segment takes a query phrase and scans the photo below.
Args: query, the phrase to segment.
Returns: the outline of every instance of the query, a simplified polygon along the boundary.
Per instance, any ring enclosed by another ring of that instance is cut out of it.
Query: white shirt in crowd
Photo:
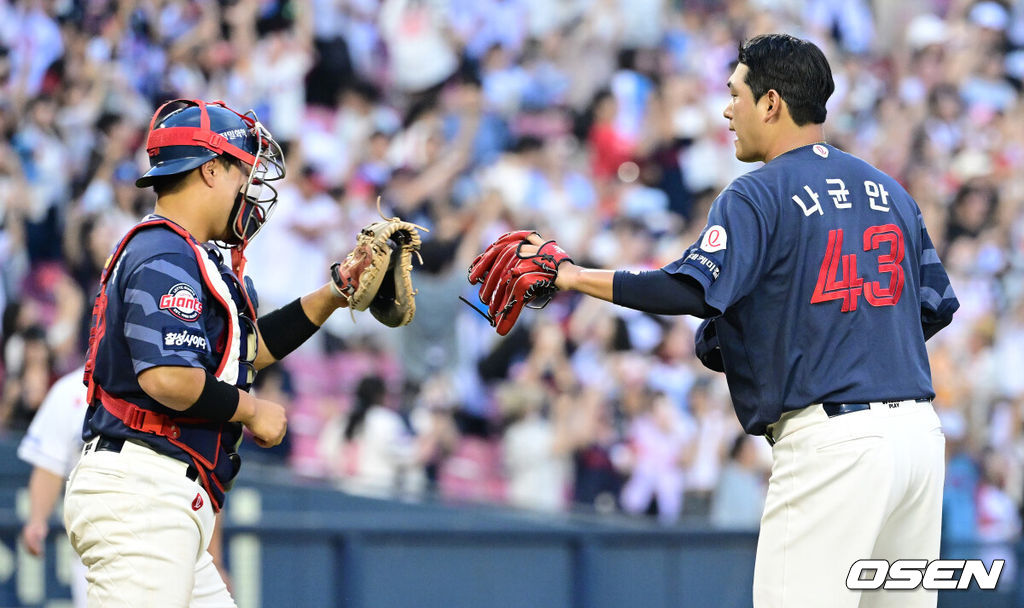
[[[78,461],[83,444],[81,437],[86,408],[86,389],[82,382],[83,368],[78,368],[58,380],[51,388],[33,419],[25,436],[18,447],[18,456],[24,461],[47,470],[66,479]]]
[[[50,389],[39,408],[18,448],[18,457],[29,464],[63,478],[67,479],[80,458],[83,444],[82,431],[86,410],[86,388],[82,382],[84,369],[80,367],[59,379]],[[84,608],[86,604],[86,569],[76,558],[72,564],[71,581],[74,608]],[[32,508],[43,509],[50,505],[39,505]],[[49,516],[40,512],[40,516]]]

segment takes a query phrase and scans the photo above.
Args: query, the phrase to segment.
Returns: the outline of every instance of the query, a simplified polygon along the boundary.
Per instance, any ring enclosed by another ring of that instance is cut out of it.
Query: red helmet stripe
[[[219,154],[226,152],[250,165],[256,165],[256,157],[232,144],[219,134],[210,130],[210,120],[206,105],[216,105],[235,113],[249,128],[254,128],[256,123],[253,119],[230,108],[221,99],[208,103],[200,99],[176,99],[163,103],[154,114],[150,124],[149,135],[147,139],[147,151],[152,157],[163,146],[192,146],[198,144]],[[156,129],[155,125],[164,108],[173,103],[183,103],[200,107],[200,127],[172,127]],[[255,135],[265,142],[260,132]]]
[[[201,100],[195,100],[197,104],[200,109],[200,129],[205,130],[210,130],[210,123],[209,116],[207,111],[205,102]]]
[[[194,100],[177,99],[168,101],[161,105],[154,113],[149,128],[150,132],[152,132],[155,126],[158,117],[160,117],[164,108],[169,105],[173,103],[182,102],[194,102]]]
[[[255,156],[230,143],[227,139],[215,132],[196,127],[169,127],[150,131],[147,141],[147,151],[151,156],[156,154],[159,149],[168,146],[192,146],[199,145],[219,154],[228,153],[250,165],[256,164]]]

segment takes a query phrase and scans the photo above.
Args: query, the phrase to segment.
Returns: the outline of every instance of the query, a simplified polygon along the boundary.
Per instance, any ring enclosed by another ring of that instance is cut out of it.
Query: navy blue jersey
[[[204,283],[195,252],[186,240],[166,227],[152,227],[138,232],[130,239],[116,262],[107,288],[106,331],[97,351],[93,378],[107,393],[147,409],[171,416],[180,416],[180,412],[165,407],[147,395],[139,386],[137,375],[157,365],[204,368],[216,375],[227,346],[228,318]],[[112,437],[134,438],[145,442],[159,452],[190,462],[188,455],[162,438],[130,429],[102,406],[90,409],[83,432],[86,440],[99,433]],[[223,283],[238,310],[244,310],[244,297],[231,271],[223,262],[216,248],[207,245],[204,252],[211,261],[206,270],[215,269],[226,279]],[[244,369],[237,356],[228,361],[232,369],[220,378],[247,389],[242,380]],[[228,424],[227,448],[236,443],[241,436],[241,424]],[[211,430],[224,428],[221,422],[210,422]]]
[[[934,397],[924,337],[949,323],[958,303],[924,226],[918,205],[895,180],[859,159],[828,145],[814,144],[790,151],[732,182],[714,202],[700,239],[678,260],[663,267],[668,272],[692,276],[704,286],[706,303],[723,313],[715,322],[728,383],[738,417],[748,434],[761,434],[785,412],[821,402],[857,402]]]

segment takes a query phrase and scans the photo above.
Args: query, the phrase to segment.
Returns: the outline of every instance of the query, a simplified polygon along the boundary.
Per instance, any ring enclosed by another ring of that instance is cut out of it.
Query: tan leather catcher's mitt
[[[427,229],[395,217],[375,222],[362,228],[357,238],[357,245],[343,262],[333,264],[331,268],[332,287],[339,294],[347,297],[350,309],[361,311],[369,308],[373,316],[386,326],[399,327],[411,322],[415,314],[415,291],[412,285],[412,253],[418,254],[421,243],[419,231]]]

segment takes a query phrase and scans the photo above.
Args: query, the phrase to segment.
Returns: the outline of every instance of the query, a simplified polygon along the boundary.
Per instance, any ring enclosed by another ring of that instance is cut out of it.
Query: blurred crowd
[[[132,185],[147,163],[143,142],[154,107],[171,98],[223,99],[237,109],[253,108],[285,148],[289,174],[274,216],[246,253],[265,313],[325,283],[329,263],[346,255],[360,227],[383,211],[429,227],[415,276],[418,312],[411,326],[387,330],[364,313],[338,312],[311,342],[258,377],[258,392],[290,405],[290,437],[281,449],[248,456],[289,465],[300,476],[331,479],[350,492],[500,503],[554,512],[578,508],[753,529],[759,519],[771,457],[765,441],[740,432],[722,376],[703,369],[693,354],[695,319],[645,314],[563,294],[541,311],[528,311],[512,334],[502,339],[457,296],[476,301],[464,273],[473,256],[501,232],[528,226],[555,238],[582,264],[608,268],[653,269],[677,258],[695,240],[717,191],[751,166],[736,162],[723,111],[728,99],[726,81],[741,38],[779,30],[815,40],[827,53],[836,79],[826,130],[829,142],[862,157],[897,178],[917,200],[962,304],[952,325],[929,342],[937,400],[948,443],[946,539],[1003,541],[1019,536],[1024,485],[1024,162],[1024,1],[916,0],[871,3],[866,0],[208,0],[0,0],[0,306],[3,310],[1,418],[6,433],[25,429],[54,378],[82,364],[92,299],[111,244],[152,207],[153,195]]]

